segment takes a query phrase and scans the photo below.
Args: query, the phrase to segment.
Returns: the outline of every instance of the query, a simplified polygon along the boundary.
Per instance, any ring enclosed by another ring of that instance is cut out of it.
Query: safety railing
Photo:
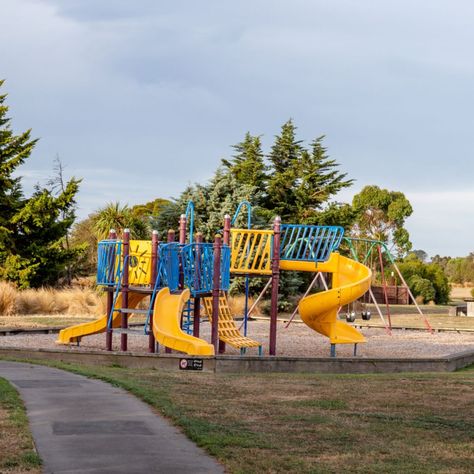
[[[121,267],[122,263],[121,258],[121,241],[113,240],[103,240],[98,243],[98,257],[97,272],[96,276],[97,280],[97,285],[115,285],[119,279],[119,276],[121,272]]]
[[[160,261],[159,270],[160,286],[165,287],[169,287],[171,291],[175,291],[179,288],[180,265],[180,256],[182,245],[178,243],[169,243],[165,244],[161,244],[159,248],[159,263]]]
[[[263,230],[231,229],[231,247],[230,270],[232,273],[245,274],[255,274],[264,275],[271,274],[273,231]]]
[[[339,246],[344,235],[344,231],[343,227],[337,226],[294,225],[293,225],[282,225],[282,229],[280,249],[280,260],[308,261],[323,262],[328,260],[331,252],[335,251]]]
[[[204,294],[212,292],[213,288],[214,256],[214,249],[212,243],[196,243],[186,245],[181,249],[182,267],[184,278],[184,285],[189,288],[193,296]],[[220,290],[228,290],[230,283],[230,249],[227,245],[223,245],[221,251],[220,274]]]

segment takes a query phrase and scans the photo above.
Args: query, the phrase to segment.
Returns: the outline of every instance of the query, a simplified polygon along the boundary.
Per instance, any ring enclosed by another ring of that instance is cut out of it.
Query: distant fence
[[[407,305],[410,303],[408,289],[404,286],[399,286],[387,285],[386,290],[387,288],[388,304],[398,304]],[[381,304],[385,304],[385,295],[383,286],[375,286],[374,284],[371,288],[377,303]],[[361,300],[365,303],[371,303],[370,293],[366,293]]]

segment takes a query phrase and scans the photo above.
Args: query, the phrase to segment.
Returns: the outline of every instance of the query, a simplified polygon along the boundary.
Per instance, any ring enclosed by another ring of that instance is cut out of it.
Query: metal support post
[[[108,318],[112,310],[114,295],[114,285],[110,285],[107,294],[107,318]],[[112,346],[113,332],[112,328],[107,327],[106,334],[106,351],[112,351]],[[117,235],[115,229],[110,229],[108,238],[111,240],[117,240]],[[115,273],[114,268],[111,273],[113,276]],[[115,259],[113,259],[114,263],[115,265]]]
[[[124,229],[123,236],[123,262],[122,291],[122,309],[128,309],[129,276],[129,262],[130,240],[130,229]],[[127,333],[122,332],[120,336],[121,336],[121,351],[127,351],[128,347]],[[128,329],[128,313],[121,313],[121,329]]]
[[[274,232],[273,239],[272,273],[271,311],[270,320],[269,355],[276,355],[277,322],[278,308],[279,277],[280,249],[281,221],[281,217],[275,217],[273,231]]]
[[[214,258],[213,279],[212,302],[212,317],[211,338],[211,342],[214,346],[216,355],[218,352],[218,343],[219,339],[218,334],[219,312],[220,281],[220,269],[221,255],[222,239],[220,235],[216,235],[214,245]]]

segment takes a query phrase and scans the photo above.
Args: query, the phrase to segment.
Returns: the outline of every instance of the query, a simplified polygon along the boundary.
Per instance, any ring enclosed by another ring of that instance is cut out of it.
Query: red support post
[[[273,231],[274,232],[273,239],[272,277],[271,307],[270,322],[270,329],[269,352],[270,355],[276,355],[277,320],[278,310],[279,277],[280,273],[279,265],[280,263],[280,245],[281,223],[281,217],[275,217]]]
[[[227,213],[224,217],[223,239],[223,244],[228,246],[230,245],[230,241],[231,221],[231,216]]]
[[[151,264],[151,282],[150,280],[151,289],[154,289],[156,281],[158,277],[157,271],[158,269],[158,232],[153,229],[152,234]],[[149,327],[148,350],[149,353],[154,353],[156,345],[154,336],[153,331],[153,312],[154,308],[150,308]],[[150,295],[150,300],[154,296]]]
[[[173,229],[169,229],[168,231],[167,238],[167,243],[173,243],[175,240],[175,232]],[[167,347],[165,347],[165,353],[170,353],[172,352],[171,348]]]
[[[194,299],[194,304],[193,327],[193,336],[198,337],[199,339],[200,329],[200,319],[201,299],[198,295]],[[195,268],[196,274],[196,280],[201,272],[200,271],[199,245],[196,245],[196,264]],[[196,235],[196,244],[199,244],[203,242],[203,235],[199,231]]]
[[[130,229],[124,229],[123,236],[123,261],[124,269],[123,267],[122,286],[122,306],[121,304],[122,309],[128,309],[129,276],[129,259],[128,259],[130,248]],[[121,333],[121,351],[127,351],[128,347],[127,348],[128,339],[126,333]],[[128,313],[121,313],[121,329],[128,329]]]
[[[185,244],[186,240],[186,216],[185,214],[181,214],[179,222],[179,243],[181,244]]]
[[[220,281],[220,268],[221,256],[222,238],[218,233],[215,237],[214,246],[214,256],[213,279],[212,302],[212,319],[211,338],[211,342],[214,346],[216,355],[218,352],[219,339],[218,334],[219,312]]]
[[[229,246],[230,246],[230,239],[231,221],[231,217],[228,213],[224,217],[223,239],[223,244]],[[226,347],[226,345],[224,341],[219,340],[219,347],[218,351],[220,355],[221,354],[225,353]]]
[[[109,286],[107,294],[107,319],[112,311],[113,300],[114,296],[114,285]],[[106,351],[112,351],[112,343],[113,333],[112,329],[107,329],[106,334]],[[110,229],[108,239],[111,240],[117,240],[117,235],[115,229]],[[111,272],[114,274],[114,271]]]
[[[385,277],[383,258],[380,246],[379,244],[377,247],[379,257],[379,261],[381,269],[382,285],[383,285],[384,297],[387,311],[387,315],[389,324],[389,329],[391,330],[392,329],[391,318],[389,300],[388,301],[387,283]]]

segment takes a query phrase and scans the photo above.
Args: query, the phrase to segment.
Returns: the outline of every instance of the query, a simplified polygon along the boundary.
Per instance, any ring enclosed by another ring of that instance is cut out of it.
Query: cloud
[[[42,138],[25,169],[48,173],[57,153],[73,174],[98,168],[107,170],[98,183],[94,171],[86,171],[79,202],[85,213],[101,205],[108,197],[126,201],[178,194],[188,182],[205,180],[212,174],[221,157],[231,155],[231,145],[241,140],[246,131],[262,135],[267,148],[283,122],[293,116],[303,140],[325,133],[329,152],[360,185],[376,183],[387,188],[428,193],[454,189],[469,189],[474,171],[471,104],[474,98],[472,53],[474,3],[462,0],[455,7],[441,0],[414,2],[406,0],[378,2],[341,0],[308,2],[301,0],[290,2],[267,0],[231,3],[212,0],[197,2],[172,2],[109,0],[4,0],[0,20],[0,54],[15,130],[33,127],[33,135]],[[413,235],[425,238],[433,232],[429,226],[414,226]],[[436,214],[436,206],[425,205],[424,212]],[[416,212],[413,221],[427,219]],[[456,248],[458,240],[444,247]]]

